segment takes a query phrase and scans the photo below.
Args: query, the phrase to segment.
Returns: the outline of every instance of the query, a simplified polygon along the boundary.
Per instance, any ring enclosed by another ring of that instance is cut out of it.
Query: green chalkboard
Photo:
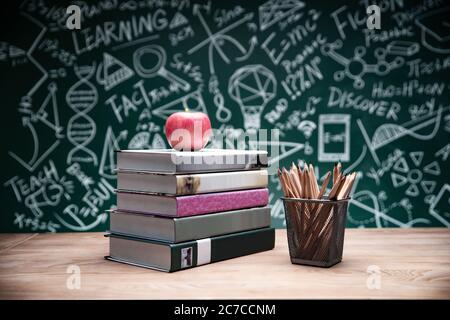
[[[115,204],[115,149],[168,147],[163,131],[166,116],[185,107],[209,113],[213,127],[225,134],[223,139],[215,139],[209,146],[237,146],[236,139],[248,129],[279,129],[280,137],[259,137],[259,145],[267,147],[272,156],[271,164],[288,166],[293,161],[307,161],[316,165],[320,178],[339,160],[346,170],[359,172],[348,214],[348,227],[414,227],[449,226],[450,84],[450,3],[443,1],[310,1],[300,0],[216,1],[169,0],[165,1],[115,0],[76,2],[81,10],[81,30],[69,30],[66,25],[68,1],[27,1],[2,11],[0,44],[1,132],[2,170],[0,232],[99,231],[108,227],[107,211]],[[270,202],[274,227],[284,227],[284,217],[278,180],[273,175],[270,179]],[[368,29],[366,7],[376,3],[380,11],[380,29]]]

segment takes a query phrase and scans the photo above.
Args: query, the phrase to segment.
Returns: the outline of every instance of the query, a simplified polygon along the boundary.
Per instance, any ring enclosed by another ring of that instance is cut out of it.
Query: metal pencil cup
[[[324,199],[318,200],[282,197],[285,210],[285,216],[287,227],[287,235],[290,257],[292,264],[299,264],[323,267],[330,267],[338,263],[342,260],[344,236],[345,230],[347,211],[349,198],[341,200],[332,200]]]

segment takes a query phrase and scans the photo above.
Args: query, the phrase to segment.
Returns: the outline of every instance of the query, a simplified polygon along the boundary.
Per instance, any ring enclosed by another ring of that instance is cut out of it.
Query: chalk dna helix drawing
[[[70,119],[67,126],[67,138],[74,146],[69,152],[67,156],[67,165],[75,161],[78,162],[92,163],[96,166],[98,163],[97,155],[90,149],[86,146],[94,139],[96,132],[96,124],[88,114],[96,105],[98,101],[98,93],[96,88],[89,80],[94,74],[96,69],[95,63],[92,65],[74,67],[75,74],[79,79],[68,91],[66,95],[66,101],[70,108],[76,113]]]

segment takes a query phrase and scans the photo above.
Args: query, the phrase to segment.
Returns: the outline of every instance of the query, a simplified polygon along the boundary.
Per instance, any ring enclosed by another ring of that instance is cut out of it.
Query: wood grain
[[[353,298],[446,299],[450,299],[450,229],[430,228],[423,229],[347,229],[346,233],[343,262],[329,269],[310,267],[290,264],[285,230],[277,230],[276,248],[271,251],[203,266],[170,274],[111,262],[102,259],[108,252],[108,239],[99,233],[40,234],[26,241],[9,245],[17,238],[25,239],[28,235],[0,235],[0,248],[9,248],[0,252],[0,299],[147,299],[218,298],[223,299],[246,298]],[[70,264],[77,264],[81,269],[81,288],[77,290],[67,290],[66,283],[69,275],[65,272]],[[371,264],[380,267],[381,288],[371,290],[365,285],[369,275],[366,270]]]
[[[6,250],[7,250],[28,240],[38,235],[37,233],[3,233],[5,234],[0,234],[0,252]]]

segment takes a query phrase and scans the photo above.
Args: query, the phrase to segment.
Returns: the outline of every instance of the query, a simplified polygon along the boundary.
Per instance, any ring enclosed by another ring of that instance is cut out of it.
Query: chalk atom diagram
[[[333,78],[337,81],[341,81],[346,77],[353,80],[353,85],[355,89],[362,89],[365,85],[363,78],[366,73],[373,73],[379,76],[384,76],[390,73],[394,69],[401,67],[404,63],[404,58],[400,57],[396,57],[390,63],[385,60],[387,53],[386,49],[380,48],[375,49],[374,55],[378,62],[374,64],[369,64],[363,59],[366,54],[366,49],[362,46],[357,46],[354,50],[354,54],[352,58],[347,58],[337,52],[336,50],[341,49],[343,44],[341,40],[336,40],[335,42],[323,45],[321,49],[322,54],[331,58],[335,61],[343,66],[345,70],[336,71]]]

